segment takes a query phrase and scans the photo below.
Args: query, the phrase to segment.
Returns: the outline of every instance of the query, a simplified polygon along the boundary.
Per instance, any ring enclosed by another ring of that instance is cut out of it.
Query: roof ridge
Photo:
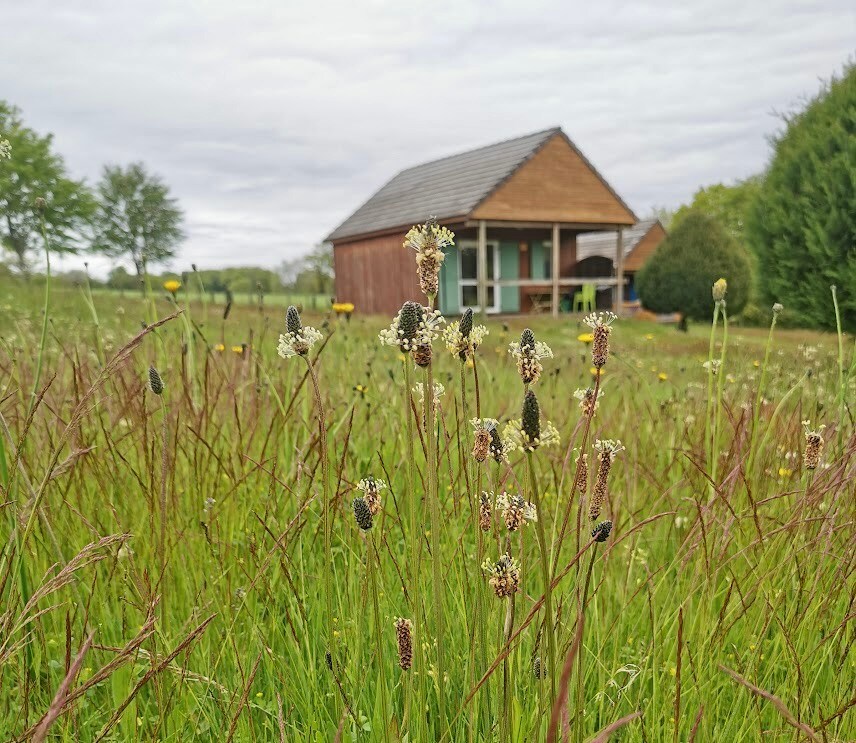
[[[511,137],[484,145],[460,151],[434,159],[421,162],[398,171],[397,176],[412,170],[444,161],[453,158],[459,157],[502,145],[540,135],[554,134],[562,130],[560,126],[555,126],[546,129]]]

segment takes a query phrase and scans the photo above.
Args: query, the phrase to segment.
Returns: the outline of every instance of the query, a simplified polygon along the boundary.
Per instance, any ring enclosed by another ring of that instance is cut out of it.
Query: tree
[[[671,227],[676,227],[689,213],[701,213],[715,218],[732,237],[742,244],[746,245],[746,228],[750,212],[759,192],[761,181],[760,176],[754,176],[730,186],[722,184],[714,184],[695,191],[691,204],[682,206],[675,212]]]
[[[106,166],[97,190],[98,207],[95,218],[96,235],[93,248],[111,257],[128,257],[133,262],[138,278],[142,277],[145,265],[164,262],[175,256],[177,246],[183,238],[182,224],[183,214],[175,199],[170,196],[168,187],[158,177],[147,173],[142,163],[134,163],[125,168],[118,166]]]
[[[0,100],[0,140],[8,141],[8,156],[0,156],[0,241],[5,249],[12,253],[18,270],[26,273],[31,263],[30,254],[43,247],[42,218],[51,250],[61,252],[76,252],[85,236],[85,232],[94,210],[94,200],[83,182],[69,178],[62,158],[53,149],[52,135],[41,135],[23,124],[18,109]]]
[[[847,328],[856,328],[856,66],[851,65],[841,78],[831,80],[803,110],[785,118],[786,128],[772,140],[773,156],[759,191],[759,196],[750,215],[748,236],[759,261],[761,294],[766,303],[780,302],[805,326],[834,327],[830,285],[838,285],[842,325]]]
[[[295,259],[283,261],[278,269],[278,273],[283,286],[302,293],[323,294],[331,294],[333,290],[333,252],[331,243],[322,243],[317,245],[308,253]]]
[[[752,264],[744,248],[713,218],[697,212],[691,212],[686,215],[657,249],[637,275],[636,284],[643,306],[652,311],[661,313],[678,312],[691,319],[709,319],[713,311],[712,284],[722,277],[728,281],[727,306],[730,314],[739,313],[748,301],[752,285]]]

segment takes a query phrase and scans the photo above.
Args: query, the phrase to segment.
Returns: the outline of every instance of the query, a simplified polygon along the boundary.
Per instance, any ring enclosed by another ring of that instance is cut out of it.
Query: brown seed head
[[[402,670],[406,671],[411,668],[413,655],[412,646],[412,624],[411,620],[403,618],[399,618],[395,621],[398,649],[398,662]]]

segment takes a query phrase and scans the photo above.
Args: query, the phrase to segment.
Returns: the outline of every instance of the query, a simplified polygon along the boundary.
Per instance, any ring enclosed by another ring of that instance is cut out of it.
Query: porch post
[[[623,246],[624,244],[623,227],[619,227],[617,231],[616,254],[616,259],[615,263],[617,284],[616,285],[614,295],[614,305],[613,310],[618,316],[622,316],[624,299],[624,257]]]
[[[551,268],[552,290],[552,316],[557,319],[559,315],[559,297],[560,251],[560,227],[559,223],[553,223],[552,230],[552,251]]]
[[[480,312],[482,316],[486,314],[487,310],[487,224],[485,220],[480,220],[478,226],[477,249],[477,298]]]

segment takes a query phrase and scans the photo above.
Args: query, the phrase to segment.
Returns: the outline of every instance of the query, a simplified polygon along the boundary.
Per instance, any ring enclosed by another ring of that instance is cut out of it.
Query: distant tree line
[[[141,288],[144,273],[157,281],[152,268],[166,264],[175,257],[184,237],[184,213],[166,184],[156,175],[149,173],[142,163],[105,166],[95,188],[70,177],[62,157],[54,150],[52,134],[43,135],[25,125],[18,109],[0,99],[0,244],[18,274],[28,275],[49,242],[51,252],[70,254],[87,252],[129,262],[133,267],[133,274],[120,264],[112,270],[106,282],[92,282],[127,291]],[[278,271],[252,267],[199,271],[206,289],[215,292],[251,293],[289,291],[318,294],[332,294],[332,251],[329,245],[319,245],[302,257],[283,263]],[[61,278],[68,281],[87,280],[84,272],[71,272]]]

